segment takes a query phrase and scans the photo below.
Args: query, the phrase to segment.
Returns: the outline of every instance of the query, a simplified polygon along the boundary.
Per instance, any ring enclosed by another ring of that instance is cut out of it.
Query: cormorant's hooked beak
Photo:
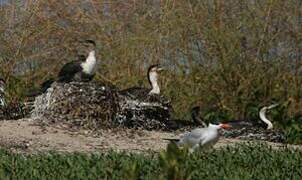
[[[83,40],[77,41],[80,43],[84,45],[84,46],[88,46],[88,44],[93,45],[95,48],[96,46],[96,44],[94,40],[88,39],[87,40]]]
[[[158,67],[157,70],[159,72],[166,70],[162,67]]]

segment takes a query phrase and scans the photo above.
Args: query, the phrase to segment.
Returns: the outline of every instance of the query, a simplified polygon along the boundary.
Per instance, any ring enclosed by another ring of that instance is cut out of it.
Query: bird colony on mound
[[[163,69],[160,64],[151,65],[148,69],[147,74],[147,78],[151,88],[139,87],[133,87],[123,90],[119,90],[112,85],[105,83],[100,83],[92,81],[95,74],[97,62],[96,53],[96,43],[91,40],[81,41],[83,47],[77,59],[66,63],[61,69],[56,78],[50,79],[41,84],[41,88],[28,94],[28,97],[35,97],[31,114],[32,119],[38,119],[50,122],[67,122],[74,126],[89,128],[93,130],[120,126],[132,128],[141,128],[149,130],[174,130],[202,125],[206,128],[202,129],[196,129],[189,133],[184,140],[184,144],[191,141],[198,142],[202,139],[206,139],[204,144],[208,144],[205,135],[211,139],[216,140],[218,136],[217,130],[218,125],[210,125],[206,127],[201,119],[198,118],[200,108],[193,108],[191,111],[192,121],[190,122],[171,120],[172,107],[170,101],[160,94],[160,89],[158,81],[159,74]],[[20,117],[24,117],[23,111],[19,111],[18,106],[22,110],[25,104],[17,103],[17,112],[12,112],[15,108],[10,108],[6,105],[4,95],[5,81],[0,79],[0,106],[4,109],[10,111],[6,114],[20,115]],[[276,106],[276,104],[268,107],[264,107],[260,112],[260,119],[267,125],[267,129],[272,129],[273,125],[265,116],[265,111]],[[275,137],[277,140],[281,139],[274,134],[269,135],[265,129],[259,137],[266,137],[270,140]],[[259,134],[260,129],[252,122],[250,128],[252,135]],[[235,131],[229,135],[242,136]],[[249,135],[248,130],[244,130],[243,136]]]
[[[35,98],[34,106],[31,116],[33,118],[44,119],[51,122],[70,122],[72,125],[86,127],[92,129],[107,128],[122,125],[127,127],[131,127],[149,129],[163,129],[170,116],[171,107],[168,100],[158,95],[152,95],[143,100],[140,100],[120,94],[114,87],[105,84],[93,82],[82,82],[60,83],[54,82],[46,92]]]

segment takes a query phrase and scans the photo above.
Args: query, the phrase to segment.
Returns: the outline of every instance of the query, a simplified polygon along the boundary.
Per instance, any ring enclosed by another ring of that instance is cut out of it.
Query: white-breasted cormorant
[[[259,116],[261,120],[261,121],[244,120],[240,120],[228,121],[229,124],[233,127],[231,131],[222,132],[225,137],[235,138],[246,139],[252,139],[265,140],[275,142],[283,142],[285,139],[284,133],[281,131],[277,129],[273,129],[273,126],[271,122],[266,116],[266,111],[271,109],[277,106],[279,104],[273,104],[273,105],[262,107],[259,112]]]
[[[158,73],[164,69],[158,64],[154,64],[156,65],[151,65],[148,69],[147,77],[150,84],[151,88],[135,87],[130,88],[123,90],[120,91],[120,94],[124,95],[128,95],[134,97],[145,97],[148,95],[156,94],[159,95],[160,93],[160,89],[158,83]]]
[[[96,45],[94,41],[90,40],[87,40],[83,43],[86,48],[87,46],[88,54],[86,55],[79,55],[78,60],[72,61],[65,64],[61,69],[58,75],[57,81],[60,82],[65,82],[67,83],[75,80],[78,81],[88,81],[92,80],[93,76],[94,76],[96,63],[95,49]]]
[[[267,109],[268,110],[269,110],[279,105],[277,104],[272,104],[274,105],[266,106],[262,107],[259,112],[259,116],[261,121],[260,122],[248,120],[240,120],[228,121],[228,123],[231,123],[235,128],[235,126],[242,127],[261,128],[266,129],[271,129],[273,128],[273,124],[271,122],[266,116]]]
[[[81,54],[78,54],[78,59],[67,63],[62,67],[58,74],[57,78],[52,78],[45,81],[40,85],[40,89],[39,89],[32,90],[25,95],[28,97],[34,97],[41,94],[46,92],[48,88],[52,85],[53,82],[68,83],[72,81],[76,81],[85,82],[92,80],[95,74],[95,69],[97,61],[96,58],[95,53],[96,43],[92,40],[87,40],[83,42],[82,42],[84,49],[85,55]]]

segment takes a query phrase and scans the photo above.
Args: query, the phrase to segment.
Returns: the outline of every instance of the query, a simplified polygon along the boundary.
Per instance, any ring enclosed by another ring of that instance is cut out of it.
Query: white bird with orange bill
[[[213,146],[219,139],[220,134],[219,133],[219,129],[227,129],[231,127],[229,124],[223,123],[217,124],[219,125],[209,123],[208,127],[202,128],[197,128],[180,136],[180,138],[178,139],[165,139],[168,140],[176,141],[176,144],[180,147],[188,147],[190,152],[194,151],[198,148],[208,148]]]

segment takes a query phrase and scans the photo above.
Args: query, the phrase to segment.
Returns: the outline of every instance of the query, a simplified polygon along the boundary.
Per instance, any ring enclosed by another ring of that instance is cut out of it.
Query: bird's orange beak
[[[231,125],[227,124],[220,124],[220,127],[224,129],[228,129],[232,127]]]

